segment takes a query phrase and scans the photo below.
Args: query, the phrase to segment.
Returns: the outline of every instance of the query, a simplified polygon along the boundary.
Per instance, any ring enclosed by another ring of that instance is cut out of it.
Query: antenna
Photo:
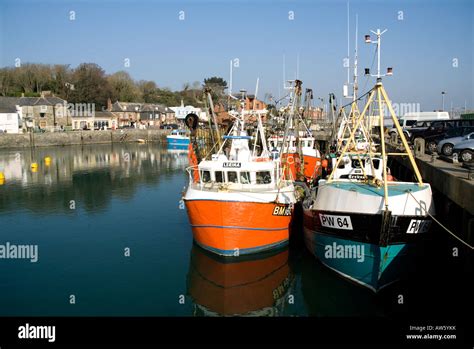
[[[377,74],[374,75],[370,74],[370,69],[366,68],[365,69],[365,75],[369,75],[373,77],[377,77],[377,80],[380,81],[382,76],[389,76],[393,75],[393,68],[388,66],[386,74],[381,74],[380,71],[380,56],[381,40],[381,36],[388,30],[386,29],[382,31],[381,32],[378,28],[376,32],[371,30],[371,32],[377,36],[377,40],[376,41],[372,41],[370,37],[370,35],[365,35],[365,42],[371,44],[369,43],[376,44],[377,46]]]
[[[230,71],[229,88],[229,95],[232,96],[232,87],[233,71],[233,62],[231,58],[230,63]]]
[[[347,62],[349,62],[350,58],[350,33],[349,10],[349,2],[347,2]],[[350,80],[350,63],[347,68],[347,84],[349,84]]]
[[[358,85],[358,40],[357,42],[358,34],[358,14],[356,14],[356,19],[355,40],[355,46],[354,59],[354,63],[353,92],[353,101],[356,101],[357,97]]]
[[[297,58],[296,73],[296,79],[299,79],[299,53],[297,53]]]
[[[238,98],[232,95],[233,76],[233,61],[231,58],[230,63],[230,71],[229,86],[229,90],[228,94],[229,98],[229,103],[230,103],[230,99],[238,100]],[[230,109],[230,104],[229,106]]]
[[[255,102],[257,98],[258,91],[259,85],[259,78],[257,78],[255,92],[254,96],[252,109],[255,109]]]
[[[285,87],[286,81],[286,65],[285,54],[283,54],[283,83]]]

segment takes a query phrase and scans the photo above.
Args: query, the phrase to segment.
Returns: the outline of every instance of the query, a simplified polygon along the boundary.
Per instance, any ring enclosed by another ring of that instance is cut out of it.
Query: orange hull
[[[194,246],[192,250],[189,283],[189,292],[195,303],[221,315],[239,315],[246,314],[274,306],[276,302],[284,296],[290,284],[291,278],[288,262],[288,249],[275,255],[261,259],[229,263],[217,260],[209,256],[199,248]]]
[[[289,235],[289,226],[291,219],[291,210],[288,206],[272,203],[241,202],[210,200],[185,200],[186,207],[196,243],[208,250],[221,255],[230,256],[235,256],[254,253],[278,247],[288,243]]]
[[[321,163],[321,159],[316,157],[305,155],[303,156],[304,162],[304,174],[307,179],[314,179],[321,175],[322,173]]]

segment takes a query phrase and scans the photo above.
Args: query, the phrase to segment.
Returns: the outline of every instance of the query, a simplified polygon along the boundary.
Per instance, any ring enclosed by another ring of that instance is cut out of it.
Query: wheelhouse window
[[[271,175],[269,171],[258,171],[260,172],[256,172],[256,183],[259,184],[267,184],[271,183]]]
[[[240,182],[243,184],[250,184],[251,182],[250,176],[250,172],[241,172],[240,175]]]
[[[363,167],[365,162],[364,159],[353,159],[352,162],[352,167],[355,168],[360,168],[362,164]]]
[[[207,183],[208,183],[212,180],[211,179],[210,171],[202,171],[201,178],[202,178],[202,182]]]
[[[231,171],[227,172],[228,183],[229,182],[234,183],[238,183],[238,179],[237,172],[233,171]]]
[[[215,174],[215,182],[218,183],[223,183],[225,181],[224,178],[224,173],[221,171],[216,171]]]

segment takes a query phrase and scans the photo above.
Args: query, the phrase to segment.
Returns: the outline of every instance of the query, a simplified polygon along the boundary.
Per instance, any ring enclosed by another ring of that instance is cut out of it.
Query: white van
[[[413,112],[411,113],[407,113],[402,116],[399,120],[400,125],[404,131],[408,128],[414,127],[418,128],[429,127],[431,121],[444,120],[450,120],[449,112]],[[395,127],[393,127],[389,130],[389,134],[397,134],[397,131]]]

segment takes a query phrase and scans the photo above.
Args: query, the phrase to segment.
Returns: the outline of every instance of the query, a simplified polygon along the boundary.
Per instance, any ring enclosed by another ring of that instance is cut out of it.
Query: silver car
[[[442,154],[446,156],[450,156],[453,154],[454,150],[458,143],[464,142],[470,140],[474,140],[474,132],[470,133],[465,136],[462,136],[450,138],[445,139],[440,141],[437,146],[437,150],[438,154]]]
[[[455,154],[459,154],[459,159],[463,162],[473,162],[474,148],[474,133],[472,133],[467,136],[471,136],[470,138],[458,143],[454,146],[453,153]]]

